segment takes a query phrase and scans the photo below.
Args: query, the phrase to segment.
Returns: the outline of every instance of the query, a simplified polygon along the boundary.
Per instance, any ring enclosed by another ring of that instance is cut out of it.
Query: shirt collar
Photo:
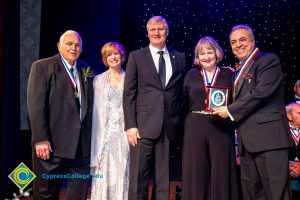
[[[76,66],[77,62],[76,60],[73,66],[72,66],[66,61],[67,60],[62,57],[64,56],[60,56],[61,58],[62,60],[63,58],[64,63],[67,65],[68,69],[72,70],[71,69],[72,67],[75,71],[76,70]]]
[[[158,49],[152,45],[150,44],[149,43],[149,48],[152,55],[156,55],[158,51],[164,51],[165,54],[168,54],[168,49],[167,51],[166,44],[163,49],[159,50],[161,49]]]

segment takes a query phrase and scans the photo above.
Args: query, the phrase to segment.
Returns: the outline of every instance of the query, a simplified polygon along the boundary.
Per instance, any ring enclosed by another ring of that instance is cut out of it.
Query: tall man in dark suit
[[[290,199],[289,175],[288,162],[288,148],[292,146],[291,139],[289,136],[289,129],[285,112],[283,81],[283,76],[280,62],[277,56],[271,53],[263,53],[256,47],[253,32],[249,26],[243,25],[237,25],[231,30],[230,37],[230,42],[234,55],[238,58],[240,66],[236,73],[234,84],[234,100],[232,104],[227,107],[222,107],[216,108],[214,113],[226,118],[229,117],[237,123],[237,128],[239,147],[241,171],[241,180],[244,200],[252,200],[265,199],[270,200],[281,199]]]
[[[77,178],[81,175],[89,175],[89,161],[91,137],[91,114],[93,94],[92,82],[89,71],[86,64],[78,59],[82,51],[82,41],[80,35],[74,31],[67,31],[61,36],[57,46],[60,53],[52,57],[39,60],[33,63],[28,81],[27,98],[28,111],[32,133],[33,159],[33,170],[37,177],[34,181],[33,194],[35,199],[59,199],[59,190],[61,178],[67,178],[67,199],[86,199],[87,179],[81,178]],[[47,179],[51,176],[55,175],[54,179]]]
[[[130,166],[130,175],[129,200],[144,199],[148,199],[148,184],[151,166],[153,166],[153,186],[152,199],[165,200],[169,198],[169,141],[174,138],[180,127],[180,104],[182,85],[185,68],[185,58],[183,54],[166,47],[165,43],[169,32],[169,27],[167,22],[162,16],[155,16],[150,18],[147,24],[148,37],[150,41],[150,45],[142,49],[131,52],[128,60],[125,77],[123,103],[125,119],[125,128],[127,131],[128,140],[131,145],[130,156],[131,161]]]

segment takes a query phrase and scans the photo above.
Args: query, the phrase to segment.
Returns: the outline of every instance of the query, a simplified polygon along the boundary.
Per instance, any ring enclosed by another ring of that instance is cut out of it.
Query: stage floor
[[[177,185],[180,189],[181,187],[181,183],[179,182],[171,181],[170,184],[170,196],[169,200],[179,200],[179,198],[176,199],[176,187]],[[64,200],[65,199],[66,191],[63,187],[60,191],[60,200]],[[151,199],[152,184],[150,180],[149,191],[149,200]],[[30,197],[22,198],[22,200],[31,200],[33,199],[32,196]],[[89,187],[88,198],[89,199],[90,197],[90,189]],[[178,191],[177,197],[180,196],[180,192]]]

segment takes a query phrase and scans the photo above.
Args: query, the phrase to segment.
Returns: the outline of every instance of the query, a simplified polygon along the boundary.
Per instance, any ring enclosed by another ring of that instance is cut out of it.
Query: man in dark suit
[[[27,105],[32,134],[33,158],[33,170],[37,177],[34,181],[33,192],[34,199],[59,199],[59,193],[60,181],[63,177],[67,179],[67,199],[86,199],[87,179],[81,178],[77,178],[81,175],[89,175],[89,163],[91,136],[91,114],[93,95],[93,90],[91,77],[91,73],[86,63],[78,60],[82,50],[82,41],[80,35],[74,31],[67,31],[61,36],[57,46],[60,53],[52,57],[39,60],[33,63],[29,77],[27,93]],[[51,175],[54,179],[49,179]]]
[[[294,143],[294,147],[290,152],[289,160],[289,165],[291,181],[292,189],[293,199],[300,199],[300,104],[296,103],[290,103],[290,104],[286,106],[286,111],[289,122],[291,138],[292,136]]]
[[[129,200],[144,199],[148,199],[148,184],[150,172],[150,168],[153,167],[153,184],[152,199],[165,200],[169,198],[169,141],[174,138],[176,134],[180,129],[180,114],[181,94],[183,79],[185,68],[185,58],[183,54],[166,47],[165,43],[169,32],[169,27],[167,22],[162,16],[155,16],[150,18],[147,24],[148,37],[150,41],[150,45],[142,49],[131,52],[128,60],[125,77],[123,103],[125,122],[125,128],[127,132],[128,140],[131,145],[130,156],[131,161],[130,166],[130,175]]]
[[[288,162],[288,148],[292,146],[285,110],[284,100],[283,77],[280,61],[276,55],[271,53],[261,53],[255,45],[253,31],[249,26],[243,25],[237,25],[231,30],[230,37],[230,43],[234,54],[239,60],[241,67],[237,69],[234,84],[234,99],[232,105],[216,108],[214,113],[219,115],[224,118],[229,117],[237,123],[237,129],[239,146],[241,173],[241,178],[243,194],[243,199],[270,199],[290,199],[289,175]]]

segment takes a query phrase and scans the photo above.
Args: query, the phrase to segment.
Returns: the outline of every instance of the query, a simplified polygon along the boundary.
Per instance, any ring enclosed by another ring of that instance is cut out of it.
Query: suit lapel
[[[240,92],[244,82],[246,78],[246,75],[250,70],[253,71],[253,67],[252,67],[259,54],[254,58],[254,59],[249,62],[248,66],[245,70],[242,75],[242,77],[238,83],[239,84],[235,87],[237,88],[234,88],[234,99],[235,101],[238,96],[239,92]]]
[[[161,87],[163,89],[159,76],[159,75],[156,68],[153,58],[150,51],[149,46],[147,46],[147,47],[143,49],[143,53],[145,54],[144,59],[145,57],[145,63],[148,63],[149,65],[149,67],[150,75],[151,73],[155,80],[155,83]]]
[[[74,94],[74,89],[71,83],[68,75],[64,65],[59,55],[57,55],[57,76],[58,80],[57,81],[61,82],[61,85],[66,87],[66,90],[64,90],[65,95],[67,100],[72,107],[77,110],[77,106]]]
[[[179,78],[180,80],[180,78],[183,74],[181,73],[179,68],[177,67],[180,66],[178,59],[178,58],[175,53],[172,49],[168,49],[171,63],[172,67],[172,74],[170,79],[166,87],[167,88],[171,87],[172,85],[176,83]]]
[[[242,75],[242,77],[239,82],[238,84],[234,90],[235,90],[235,98],[237,97],[243,84],[245,80],[245,74],[247,74],[254,63],[254,60],[252,60],[249,64],[249,66],[247,67]]]
[[[78,70],[78,74],[80,82],[81,97],[81,101],[80,104],[81,102],[82,115],[82,119],[84,119],[87,109],[87,85],[88,87],[87,81],[84,80],[83,75],[82,68],[84,67],[80,61],[77,61],[77,66],[76,66]]]

